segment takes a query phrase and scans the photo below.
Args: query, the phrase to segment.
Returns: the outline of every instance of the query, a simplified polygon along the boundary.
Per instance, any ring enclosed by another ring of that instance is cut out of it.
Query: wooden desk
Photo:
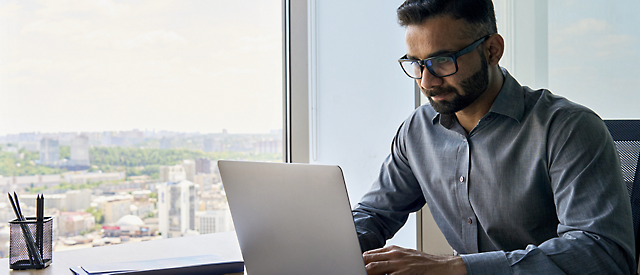
[[[210,254],[215,254],[227,260],[242,260],[242,257],[235,232],[228,232],[178,238],[164,239],[153,241],[130,243],[83,249],[57,252],[53,253],[52,263],[48,268],[40,270],[9,270],[9,258],[0,259],[0,274],[25,275],[40,275],[44,274],[55,275],[73,274],[69,269],[70,267],[93,264],[108,262],[120,262],[150,260],[154,259],[169,258]]]

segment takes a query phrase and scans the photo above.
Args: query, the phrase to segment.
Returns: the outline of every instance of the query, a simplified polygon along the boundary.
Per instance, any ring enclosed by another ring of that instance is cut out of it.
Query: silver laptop
[[[367,274],[356,233],[342,171],[339,166],[299,164],[229,161],[219,161],[218,165],[230,208],[236,232],[248,275],[271,274]]]

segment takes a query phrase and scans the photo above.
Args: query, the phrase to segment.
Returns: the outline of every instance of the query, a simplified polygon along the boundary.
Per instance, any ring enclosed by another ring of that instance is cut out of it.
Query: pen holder
[[[35,217],[27,217],[25,221],[20,221],[16,219],[9,222],[10,226],[10,257],[9,261],[10,265],[10,269],[18,270],[25,269],[42,269],[48,267],[52,261],[52,233],[53,217],[45,217],[43,221],[42,232],[40,239],[38,236],[37,222]],[[35,258],[34,255],[31,260],[28,245],[29,242],[24,233],[23,227],[26,227],[35,242],[35,246],[42,257],[43,262],[42,266],[32,259]]]

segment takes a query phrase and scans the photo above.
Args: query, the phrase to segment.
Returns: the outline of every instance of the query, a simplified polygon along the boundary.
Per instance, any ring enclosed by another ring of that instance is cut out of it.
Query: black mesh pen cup
[[[9,222],[10,226],[10,249],[9,257],[10,269],[18,270],[27,269],[42,269],[48,267],[52,261],[52,233],[53,217],[45,217],[41,227],[39,227],[35,217],[27,217],[25,221],[20,221],[16,219]],[[38,256],[33,253],[34,249],[42,260],[40,263],[38,260]]]

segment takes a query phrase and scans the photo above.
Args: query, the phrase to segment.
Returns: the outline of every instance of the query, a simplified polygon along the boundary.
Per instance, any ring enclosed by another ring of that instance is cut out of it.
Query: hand
[[[422,274],[467,274],[465,265],[461,257],[457,256],[437,256],[428,254],[420,251],[393,246],[367,251],[363,255],[368,275],[384,274],[397,275]]]

